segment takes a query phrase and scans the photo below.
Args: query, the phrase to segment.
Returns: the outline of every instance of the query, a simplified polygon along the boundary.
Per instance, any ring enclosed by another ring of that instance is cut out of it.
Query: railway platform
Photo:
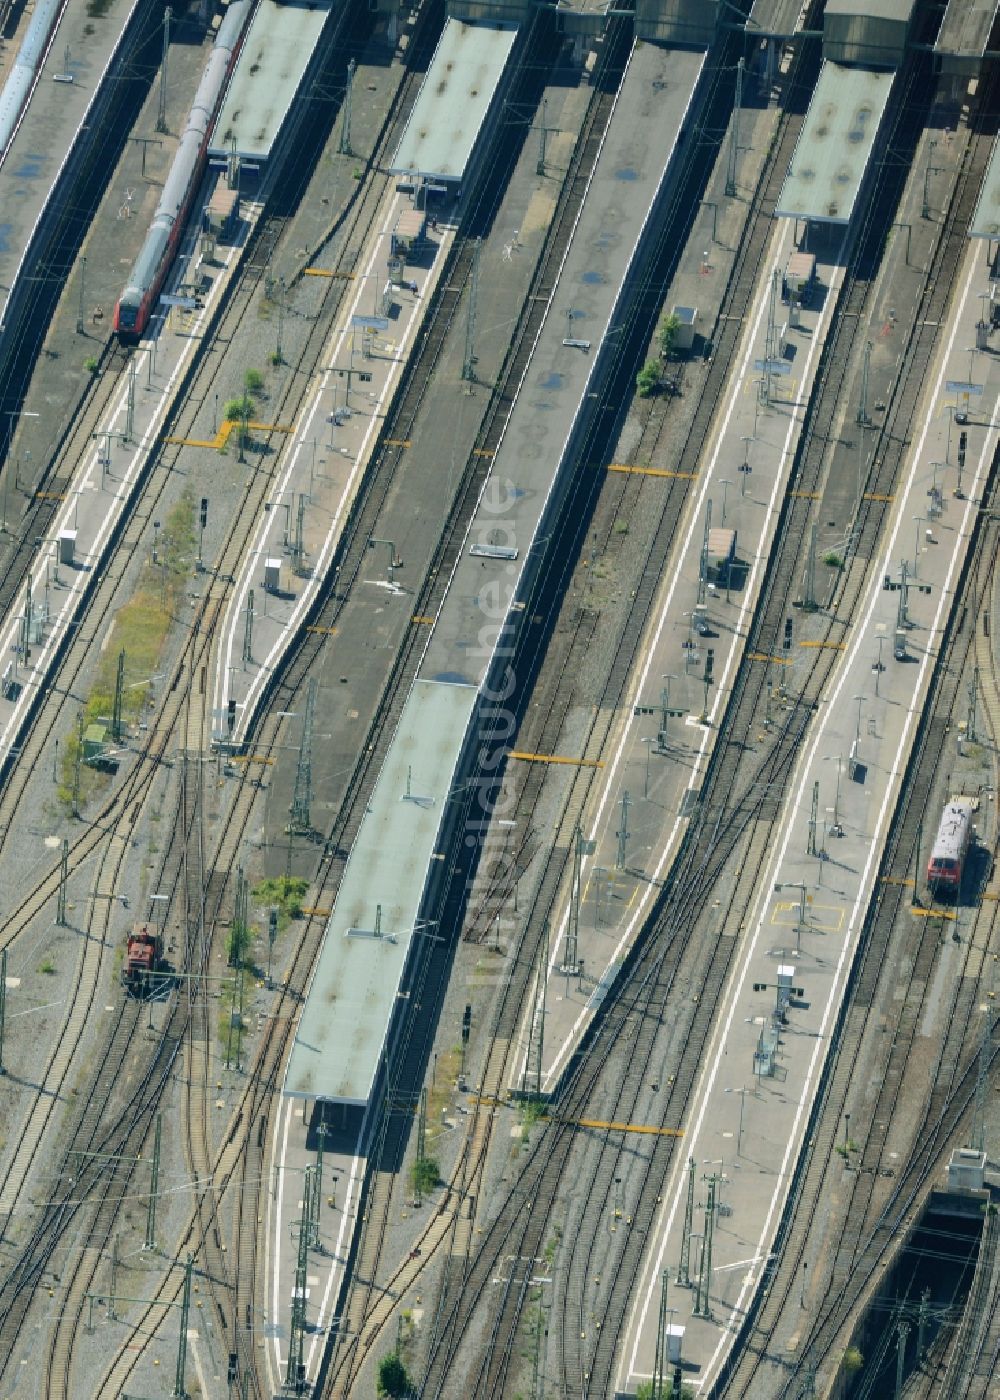
[[[350,279],[350,288],[302,416],[291,432],[276,490],[271,495],[229,605],[215,672],[212,741],[227,747],[241,744],[276,668],[324,585],[352,505],[378,441],[380,425],[396,389],[448,255],[455,230],[428,227],[418,259],[390,272],[396,227],[412,201],[391,187],[376,218],[375,232]],[[402,596],[401,570],[406,566],[392,541],[373,541],[371,589],[388,600]]]
[[[980,502],[982,486],[998,441],[996,399],[1000,381],[989,356],[977,357],[975,408],[969,417],[970,459],[960,493],[950,429],[958,385],[969,380],[969,340],[989,271],[973,249],[965,258],[944,344],[925,392],[914,443],[886,540],[868,574],[863,607],[846,637],[830,691],[819,709],[793,781],[779,840],[766,857],[755,902],[733,934],[741,943],[732,977],[719,1004],[714,1037],[700,1076],[630,1323],[616,1390],[625,1396],[652,1373],[663,1273],[669,1269],[669,1301],[688,1377],[704,1389],[715,1381],[767,1264],[872,891],[883,844]],[[908,660],[895,660],[890,642],[904,616]],[[689,1182],[693,1182],[694,1224],[687,1226],[687,1258],[682,1248]],[[885,583],[899,578],[901,568],[909,579],[904,600]],[[941,512],[928,519],[928,492],[941,491]]]

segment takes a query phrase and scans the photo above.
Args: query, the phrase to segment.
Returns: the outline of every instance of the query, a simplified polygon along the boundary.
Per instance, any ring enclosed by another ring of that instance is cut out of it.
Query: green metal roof
[[[417,681],[411,692],[350,855],[296,1035],[284,1086],[285,1094],[363,1105],[371,1094],[409,951],[452,777],[477,693],[473,686]]]
[[[893,72],[843,66],[825,61],[801,131],[776,210],[776,216],[846,225],[850,224],[895,76]]]

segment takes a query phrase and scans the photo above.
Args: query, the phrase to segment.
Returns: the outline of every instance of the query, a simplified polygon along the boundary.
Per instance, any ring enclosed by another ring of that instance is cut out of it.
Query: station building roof
[[[391,172],[460,183],[463,179],[517,37],[517,28],[470,24],[448,18],[390,167]]]
[[[209,155],[217,158],[229,155],[233,150],[242,160],[267,163],[331,12],[334,0],[261,0],[244,41],[243,46],[210,141]]]
[[[845,225],[850,223],[885,110],[895,73],[847,67],[825,60],[794,153],[775,212],[776,216]]]
[[[373,1090],[412,938],[452,779],[456,751],[455,736],[463,736],[476,699],[476,687],[417,681],[410,693],[347,864],[294,1041],[284,1087],[285,1094],[364,1106]]]
[[[1000,137],[994,143],[989,164],[969,230],[969,237],[996,241],[1000,239]]]

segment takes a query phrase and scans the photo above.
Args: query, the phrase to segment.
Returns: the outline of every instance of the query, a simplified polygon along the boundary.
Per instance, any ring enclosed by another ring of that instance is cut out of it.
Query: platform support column
[[[254,590],[250,589],[248,593],[247,609],[246,613],[242,654],[242,660],[246,664],[252,663],[252,646],[254,615]]]
[[[65,927],[67,923],[67,893],[68,871],[68,853],[69,847],[68,838],[63,838],[62,845],[60,867],[60,880],[57,898],[57,905],[56,924],[60,927]]]
[[[306,1318],[306,1297],[308,1266],[308,1226],[306,1218],[299,1221],[298,1248],[291,1311],[286,1379],[286,1389],[296,1394],[301,1393],[301,1387],[304,1380],[304,1337]],[[307,1177],[305,1196],[311,1184]],[[311,1173],[311,1168],[307,1168],[307,1173]]]
[[[158,1114],[155,1123],[153,1154],[151,1164],[150,1191],[148,1204],[144,1245],[144,1250],[155,1251],[156,1204],[158,1193],[158,1185],[160,1162],[162,1123],[162,1115]]]
[[[860,399],[856,421],[859,426],[869,426],[871,422],[868,410],[870,363],[873,346],[872,342],[867,341],[863,353]]]
[[[717,1178],[713,1175],[707,1178],[708,1192],[705,1210],[705,1220],[694,1315],[706,1318],[712,1318],[709,1295],[712,1265],[712,1242],[715,1213],[715,1195]]]
[[[967,717],[966,737],[971,742],[976,742],[976,720],[977,696],[979,685],[979,669],[976,665],[968,688],[969,702]]]
[[[82,711],[78,716],[77,725],[77,748],[75,758],[71,808],[74,817],[80,818],[81,780],[83,749],[84,719]]]
[[[699,562],[699,572],[697,602],[700,607],[705,603],[707,592],[707,580],[709,549],[709,536],[711,528],[712,512],[712,502],[709,498],[706,502],[706,510],[702,546]]]
[[[0,952],[0,1076],[5,1075],[6,1071],[3,1061],[4,1033],[5,1027],[6,995],[7,967],[7,950],[3,948]]]
[[[680,1287],[691,1288],[690,1269],[690,1252],[694,1210],[695,1171],[696,1165],[694,1157],[688,1157],[688,1181],[679,1265],[676,1282]]]
[[[816,577],[816,557],[817,527],[815,521],[810,527],[809,538],[805,568],[803,576],[802,607],[804,611],[814,612],[819,607],[815,595]]]
[[[120,1234],[116,1232],[112,1237],[111,1246],[109,1292],[106,1315],[108,1320],[117,1320],[115,1309],[115,1303],[118,1281],[118,1273],[120,1261]]]
[[[668,1295],[669,1269],[664,1269],[661,1276],[661,1284],[652,1383],[652,1400],[660,1400],[664,1388],[667,1359],[667,1351],[665,1331],[668,1312]]]
[[[906,1344],[910,1326],[905,1320],[901,1320],[897,1327],[897,1356],[895,1390],[896,1400],[901,1396],[903,1387]]]
[[[922,838],[922,822],[918,822],[914,852],[913,883],[913,892],[912,903],[915,908],[923,907],[919,896],[920,880],[920,869]]]
[[[989,1069],[993,1022],[991,1011],[987,1008],[982,1028],[975,1090],[973,1124],[970,1145],[979,1152],[985,1152],[986,1101],[989,1078]]]
[[[481,239],[477,238],[474,246],[470,276],[469,298],[466,325],[465,347],[461,379],[470,382],[475,382],[475,373],[476,357],[474,352],[478,297]]]
[[[543,97],[541,105],[541,121],[539,131],[539,153],[536,165],[536,176],[545,176],[547,126],[546,122],[547,112],[547,100]]]
[[[738,159],[740,119],[744,70],[744,60],[740,57],[737,68],[736,87],[729,148],[725,192],[727,196],[733,196],[737,193],[736,170]]]
[[[616,833],[617,840],[616,869],[626,869],[626,858],[627,842],[631,833],[628,828],[628,815],[631,802],[630,794],[626,791],[622,793],[620,826]]]
[[[819,855],[816,839],[818,820],[819,792],[819,782],[815,781],[813,785],[810,816],[808,824],[807,854],[813,856]]]
[[[356,62],[352,58],[348,65],[343,104],[343,118],[338,149],[340,154],[351,154],[351,129],[353,80],[356,72]]]
[[[545,1015],[546,980],[549,957],[550,925],[547,917],[543,922],[542,936],[540,945],[534,1008],[530,1026],[528,1051],[526,1058],[523,1087],[525,1094],[533,1092],[536,1097],[542,1094]],[[529,1088],[533,1080],[533,1089]]]
[[[578,952],[579,919],[582,888],[582,859],[588,848],[593,849],[592,844],[584,838],[581,826],[577,824],[574,832],[573,845],[573,863],[570,910],[563,970],[568,977],[574,975],[579,969]]]
[[[172,16],[171,7],[167,6],[164,13],[163,39],[156,132],[161,133],[167,132],[166,114],[168,75],[168,56],[170,40],[170,28]]]
[[[311,829],[310,811],[311,805],[311,760],[312,736],[316,686],[316,681],[313,677],[308,684],[302,734],[290,813],[290,829],[307,832]]]
[[[76,334],[83,334],[85,329],[85,282],[86,256],[80,255],[80,277],[78,311],[76,326]]]
[[[124,673],[126,653],[123,648],[119,653],[117,664],[116,681],[113,704],[111,730],[112,737],[116,742],[120,742],[123,736],[123,729],[122,716],[124,692]]]

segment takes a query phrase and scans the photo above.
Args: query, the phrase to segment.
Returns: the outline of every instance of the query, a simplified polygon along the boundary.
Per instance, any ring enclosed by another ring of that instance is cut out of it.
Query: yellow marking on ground
[[[307,907],[303,906],[301,910],[302,914],[309,916],[322,917],[328,917],[332,912],[331,908],[323,907]]]
[[[982,894],[982,901],[992,901],[994,902],[1000,900],[1000,892],[992,891],[988,891]]]
[[[585,1128],[616,1131],[647,1135],[682,1137],[684,1133],[684,1128],[669,1128],[652,1125],[600,1120],[582,1119],[564,1119],[563,1121]]]
[[[214,439],[194,439],[179,437],[168,437],[164,440],[170,444],[214,449],[221,450],[226,444],[230,435],[239,425],[238,420],[227,420],[220,427]],[[247,421],[247,429],[252,430],[290,434],[294,432],[294,425],[270,424],[257,421]]]
[[[678,479],[695,480],[698,473],[674,471],[674,470],[618,463],[613,463],[608,466],[608,471],[626,474],[637,474]]]
[[[792,490],[787,494],[793,498],[816,500],[820,499],[820,493],[801,490]]]
[[[334,278],[338,278],[346,280],[354,280],[354,274],[349,272],[325,269],[316,267],[309,267],[303,270],[303,275],[317,277]]]
[[[552,764],[559,764],[598,768],[604,768],[604,761],[555,755],[548,755],[516,751],[510,751],[508,757],[515,760]]]
[[[326,635],[336,635],[337,631],[337,627],[326,627],[318,625],[311,625],[306,628],[307,632],[315,634]]]
[[[798,643],[800,647],[819,649],[833,649],[842,651],[846,649],[846,643],[826,640],[803,640]]]
[[[237,755],[232,757],[230,761],[234,764],[249,764],[254,763],[271,766],[275,763],[275,758],[261,754],[251,754],[249,755]]]
[[[62,493],[42,491],[36,491],[33,498],[37,500],[45,500],[62,501],[66,499],[66,495]]]
[[[411,619],[413,624],[424,625],[433,625],[435,618],[430,615],[413,615]]]
[[[747,654],[747,660],[753,661],[772,662],[778,664],[788,665],[792,664],[791,658],[762,653],[753,652]]]
[[[493,450],[479,449],[474,449],[472,455],[478,457],[492,459],[495,454]]]
[[[391,446],[403,448],[409,448],[412,444],[411,440],[407,439],[390,439],[385,439],[384,446]]]
[[[912,887],[914,883],[913,877],[904,877],[886,876],[882,878],[882,883],[892,885]]]
[[[934,917],[938,917],[945,920],[955,921],[957,916],[955,912],[946,910],[936,909],[929,909],[913,905],[910,912],[916,917],[922,917],[927,918]]]
[[[894,495],[890,494],[876,493],[872,492],[870,493],[866,492],[863,499],[867,500],[887,503],[891,503],[895,500]]]

